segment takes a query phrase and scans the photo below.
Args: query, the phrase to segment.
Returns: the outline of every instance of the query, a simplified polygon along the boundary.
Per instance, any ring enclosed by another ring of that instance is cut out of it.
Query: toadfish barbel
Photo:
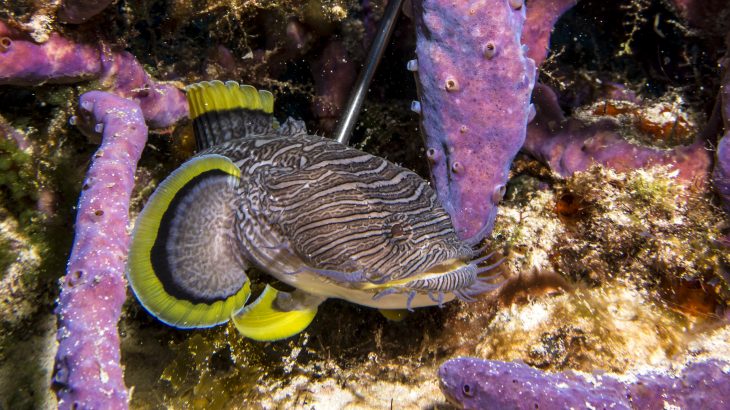
[[[232,319],[243,335],[258,340],[276,340],[297,334],[312,322],[319,304],[327,298],[337,298],[380,309],[402,309],[438,305],[456,298],[471,300],[472,296],[498,287],[479,276],[495,266],[477,267],[486,257],[475,259],[478,252],[457,238],[450,220],[429,184],[415,173],[380,158],[318,136],[308,135],[303,123],[290,119],[280,126],[273,116],[273,94],[233,82],[210,81],[189,86],[187,93],[199,153],[167,177],[155,191],[138,217],[132,237],[128,266],[128,281],[141,304],[159,320],[179,328],[210,327]],[[245,271],[253,265],[297,289],[289,294],[268,286],[256,301],[244,307],[250,295],[250,281]]]

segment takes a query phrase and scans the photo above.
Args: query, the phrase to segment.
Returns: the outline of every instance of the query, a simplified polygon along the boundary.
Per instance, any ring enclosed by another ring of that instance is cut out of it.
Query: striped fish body
[[[471,259],[473,250],[457,238],[448,215],[438,202],[436,194],[426,181],[414,173],[386,160],[321,137],[300,134],[251,136],[226,142],[204,151],[200,155],[217,154],[229,158],[241,171],[241,180],[233,206],[236,210],[235,234],[245,258],[284,282],[312,293],[328,297],[341,297],[360,304],[382,308],[405,308],[407,298],[394,294],[375,301],[372,297],[390,283],[407,283],[409,279],[449,261]],[[430,297],[411,300],[413,307],[436,304]]]
[[[200,152],[165,179],[157,188],[137,219],[132,238],[128,266],[128,280],[136,296],[149,312],[164,322],[180,328],[209,327],[233,319],[241,333],[258,340],[272,340],[296,334],[312,321],[320,301],[333,297],[384,310],[439,305],[456,297],[466,299],[491,287],[477,277],[486,270],[475,266],[482,260],[472,260],[475,251],[458,239],[450,220],[430,185],[416,174],[386,160],[321,137],[308,135],[302,123],[290,119],[281,126],[272,118],[273,100],[271,94],[233,83],[210,82],[191,87],[187,93]],[[291,294],[267,288],[257,300],[244,308],[250,294],[250,282],[245,272],[252,264],[299,290]]]

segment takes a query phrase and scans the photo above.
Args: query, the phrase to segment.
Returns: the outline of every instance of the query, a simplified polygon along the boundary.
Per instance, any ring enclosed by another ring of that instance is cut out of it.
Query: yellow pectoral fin
[[[295,335],[301,332],[313,321],[318,309],[318,304],[289,311],[281,311],[273,305],[280,292],[268,284],[257,300],[243,309],[231,318],[238,331],[244,336],[259,341],[274,341],[284,339]]]
[[[379,311],[387,320],[395,322],[399,322],[406,318],[409,314],[408,310],[404,309],[379,309]]]

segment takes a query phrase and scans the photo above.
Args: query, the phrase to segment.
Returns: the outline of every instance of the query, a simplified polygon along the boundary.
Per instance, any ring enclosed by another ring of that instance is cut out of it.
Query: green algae
[[[558,267],[576,279],[583,275],[571,266],[580,259],[583,271],[595,278],[626,278],[635,282],[656,284],[661,281],[708,281],[721,278],[719,265],[726,256],[712,244],[720,234],[719,228],[723,219],[722,213],[712,205],[711,197],[695,186],[685,186],[676,182],[674,174],[662,168],[639,170],[624,174],[598,168],[578,174],[566,181],[565,189],[584,201],[584,217],[577,221],[575,228],[575,240],[569,237],[555,248]],[[592,253],[588,248],[598,250]],[[591,252],[594,256],[586,257]]]
[[[33,214],[33,209],[28,206],[38,199],[38,185],[35,177],[36,171],[30,154],[19,149],[15,143],[9,139],[0,139],[0,201],[9,205],[9,210],[15,214],[22,222],[29,222]]]
[[[678,184],[673,173],[661,168],[619,173],[598,166],[562,181],[555,181],[538,166],[522,160],[514,166],[518,176],[512,179],[513,186],[500,208],[493,236],[500,243],[506,244],[508,285],[491,299],[472,308],[478,312],[492,304],[503,306],[485,319],[479,317],[487,312],[458,315],[446,323],[463,331],[465,344],[455,352],[498,360],[521,360],[531,365],[549,370],[578,369],[588,371],[600,369],[624,372],[637,366],[666,364],[681,356],[706,328],[717,321],[728,300],[727,285],[720,274],[728,256],[715,245],[725,215],[713,205],[711,196],[699,187]],[[463,326],[476,320],[483,329],[477,331]]]
[[[242,348],[239,343],[232,349],[231,344],[237,340],[228,333],[214,330],[207,334],[201,333],[193,335],[183,343],[173,348],[177,355],[176,359],[167,366],[160,377],[163,382],[169,384],[175,403],[183,407],[200,408],[207,408],[218,409],[223,408],[231,399],[231,394],[235,394],[244,389],[251,389],[258,378],[260,368],[251,365],[250,354],[250,349]],[[238,363],[241,365],[241,369],[249,371],[243,375],[229,370]],[[248,353],[245,361],[240,360],[242,352]]]
[[[692,339],[689,335],[699,322],[651,300],[650,292],[633,290],[616,283],[593,289],[578,289],[561,295],[512,306],[499,312],[483,334],[490,336],[482,338],[475,350],[478,356],[498,360],[522,360],[533,366],[553,371],[568,369],[591,371],[598,369],[616,372],[624,372],[635,366],[646,364],[656,365],[670,361],[680,352],[684,350]]]
[[[331,402],[352,405],[356,408],[384,408],[394,397],[397,404],[402,398],[391,396],[394,389],[409,391],[411,380],[420,380],[431,390],[430,398],[438,388],[432,379],[437,357],[443,357],[444,352],[434,343],[443,328],[444,312],[439,309],[420,309],[400,323],[387,322],[377,311],[337,301],[327,301],[312,325],[303,333],[287,340],[270,343],[258,343],[241,337],[232,325],[191,332],[173,331],[153,322],[145,312],[133,313],[123,321],[126,334],[133,332],[136,342],[150,340],[139,332],[164,332],[170,340],[143,342],[148,352],[142,352],[136,347],[126,348],[135,352],[133,356],[127,355],[125,362],[128,377],[137,380],[141,378],[139,364],[157,357],[161,363],[153,373],[158,377],[153,385],[136,384],[132,408],[158,408],[162,406],[177,408],[272,408]],[[133,304],[127,312],[138,312],[139,308]],[[380,392],[373,391],[378,384],[386,388]],[[165,349],[165,354],[158,353],[156,349]],[[423,403],[433,399],[423,396]],[[159,406],[150,406],[155,399]]]
[[[595,285],[621,280],[641,286],[649,286],[656,290],[700,284],[705,288],[709,304],[726,304],[728,285],[722,276],[722,266],[727,263],[727,256],[715,243],[720,236],[724,214],[713,205],[712,198],[702,187],[679,184],[674,173],[662,167],[621,173],[596,166],[563,181],[552,181],[552,189],[520,191],[519,176],[515,183],[516,196],[509,196],[501,208],[493,236],[509,246],[512,257],[508,263],[514,272],[529,272],[534,269],[557,272],[574,282]],[[539,178],[545,178],[539,170],[532,170],[522,175],[537,174]]]
[[[18,259],[18,253],[13,250],[11,246],[12,242],[10,239],[0,235],[0,281],[2,280],[8,271],[9,267]]]

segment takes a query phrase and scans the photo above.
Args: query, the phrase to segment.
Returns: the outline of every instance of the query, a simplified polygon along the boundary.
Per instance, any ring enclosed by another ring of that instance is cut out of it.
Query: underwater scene
[[[730,1],[715,0],[0,0],[0,410],[25,409],[730,409]]]

